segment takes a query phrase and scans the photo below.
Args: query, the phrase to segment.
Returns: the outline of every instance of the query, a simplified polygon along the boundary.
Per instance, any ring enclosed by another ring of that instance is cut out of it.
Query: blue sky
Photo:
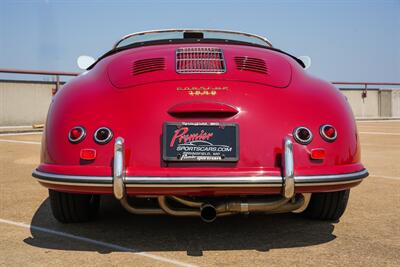
[[[266,36],[277,47],[298,56],[308,54],[312,59],[311,73],[331,81],[357,81],[400,82],[400,0],[390,1],[226,1],[219,0],[191,1],[71,1],[4,1],[0,1],[0,68],[39,69],[71,71],[77,71],[76,58],[83,53],[97,57],[111,48],[112,44],[122,36],[131,32],[163,28],[217,28],[244,31]]]

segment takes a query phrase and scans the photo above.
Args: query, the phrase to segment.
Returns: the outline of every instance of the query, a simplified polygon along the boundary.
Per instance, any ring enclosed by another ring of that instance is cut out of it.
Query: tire
[[[49,195],[52,213],[55,218],[60,222],[65,223],[71,223],[86,222],[91,220],[95,218],[97,214],[99,209],[100,199],[100,195],[82,194],[76,194],[60,192],[49,189]]]
[[[330,220],[337,221],[343,214],[347,206],[348,201],[350,192],[350,189],[347,190],[334,192],[318,193],[313,193],[308,206],[304,212],[306,216],[312,219],[325,220]]]

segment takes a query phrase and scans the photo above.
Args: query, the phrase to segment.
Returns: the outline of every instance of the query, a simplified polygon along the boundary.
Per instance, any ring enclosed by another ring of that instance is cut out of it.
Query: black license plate
[[[163,159],[166,161],[224,161],[233,162],[238,161],[239,156],[238,137],[238,124],[207,123],[187,123],[183,122],[177,123],[172,123],[166,122],[164,124],[163,135]]]

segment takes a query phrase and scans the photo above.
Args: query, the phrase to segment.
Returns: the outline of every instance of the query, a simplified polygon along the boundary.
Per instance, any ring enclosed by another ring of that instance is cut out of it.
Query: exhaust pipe
[[[199,217],[205,222],[212,222],[216,219],[217,215],[217,210],[213,205],[209,204],[202,204],[198,202],[193,202],[176,197],[170,197],[173,199],[183,204],[189,205],[195,209],[187,210],[175,209],[168,205],[167,201],[165,196],[159,196],[158,199],[159,204],[162,210],[169,215],[187,217]]]
[[[217,213],[216,209],[213,205],[209,204],[205,204],[200,207],[200,216],[203,221],[208,223],[212,222],[216,219],[217,215]]]
[[[291,212],[300,208],[306,205],[305,197],[303,194],[299,194],[296,198],[290,199],[282,197],[277,199],[254,200],[238,201],[236,200],[224,202],[216,206],[206,203],[189,200],[174,196],[168,197],[182,204],[191,208],[192,209],[180,209],[170,206],[167,202],[167,196],[158,196],[159,207],[166,213],[173,216],[194,217],[200,217],[205,222],[213,222],[218,217],[227,215],[253,212],[274,213],[280,213]],[[147,214],[153,214],[158,211],[151,211]]]

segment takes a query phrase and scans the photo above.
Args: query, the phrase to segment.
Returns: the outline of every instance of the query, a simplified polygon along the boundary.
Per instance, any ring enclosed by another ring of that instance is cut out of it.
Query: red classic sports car
[[[55,96],[50,107],[42,142],[41,163],[32,175],[44,186],[48,188],[52,211],[56,219],[62,222],[82,222],[94,218],[99,208],[99,196],[113,194],[129,212],[136,214],[167,214],[175,216],[197,216],[209,223],[219,216],[247,213],[272,213],[295,212],[317,219],[338,220],[345,210],[351,188],[359,184],[369,174],[360,162],[360,149],[355,120],[344,96],[330,83],[314,78],[305,72],[303,61],[274,47],[266,38],[251,34],[219,30],[161,30],[130,34],[118,41],[113,48],[90,66],[86,72],[66,84]]]

